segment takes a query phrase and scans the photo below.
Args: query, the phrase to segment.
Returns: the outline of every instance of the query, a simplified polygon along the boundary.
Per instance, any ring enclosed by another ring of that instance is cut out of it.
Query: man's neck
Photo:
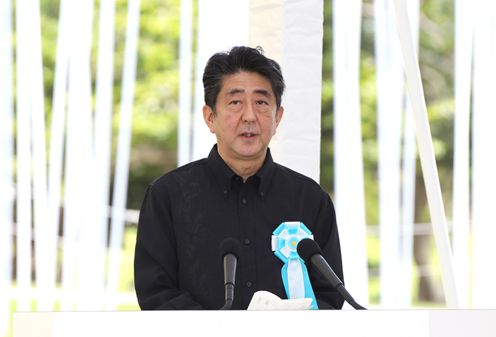
[[[250,177],[257,173],[262,166],[265,160],[265,156],[259,158],[249,159],[239,159],[227,160],[223,157],[221,153],[219,154],[226,164],[238,175],[243,178],[244,183]]]

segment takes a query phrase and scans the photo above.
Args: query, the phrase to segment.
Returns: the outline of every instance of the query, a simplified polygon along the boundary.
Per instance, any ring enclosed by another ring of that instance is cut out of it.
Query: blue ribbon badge
[[[274,253],[284,264],[281,270],[282,279],[288,299],[308,298],[312,299],[311,309],[318,309],[317,303],[315,297],[309,278],[308,272],[303,260],[299,256],[297,252],[297,246],[300,241],[305,238],[309,238],[313,239],[313,236],[309,229],[301,222],[297,221],[288,221],[280,224],[273,233],[271,242]]]

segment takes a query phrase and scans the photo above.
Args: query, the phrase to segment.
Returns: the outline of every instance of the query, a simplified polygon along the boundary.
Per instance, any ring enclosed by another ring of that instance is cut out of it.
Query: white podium
[[[116,312],[36,312],[14,313],[13,319],[14,337],[81,337],[114,336],[119,337],[176,336],[201,336],[219,333],[223,335],[253,337],[290,335],[295,336],[329,336],[398,337],[496,337],[496,310],[382,310],[352,311],[341,311],[159,311],[137,312],[126,311]]]

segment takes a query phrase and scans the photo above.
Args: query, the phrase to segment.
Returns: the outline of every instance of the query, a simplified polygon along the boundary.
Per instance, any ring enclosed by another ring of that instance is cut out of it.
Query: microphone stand
[[[225,285],[225,305],[218,310],[230,310],[232,306],[233,302],[234,294],[234,284],[230,283],[229,283]]]
[[[237,266],[237,260],[239,255],[240,249],[240,245],[238,241],[234,238],[227,238],[222,241],[220,248],[221,254],[223,260],[224,270],[225,303],[219,310],[230,310],[233,304],[234,297],[235,277],[236,270]]]
[[[343,284],[338,284],[336,287],[336,289],[345,300],[348,303],[355,309],[358,310],[367,310],[367,309],[356,302],[351,295],[346,289]]]

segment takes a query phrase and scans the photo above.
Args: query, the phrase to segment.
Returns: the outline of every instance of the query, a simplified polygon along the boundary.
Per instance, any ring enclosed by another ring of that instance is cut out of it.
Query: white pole
[[[0,291],[3,295],[0,300],[0,336],[7,335],[9,322],[9,307],[11,299],[9,292],[12,281],[12,266],[13,256],[12,252],[13,218],[14,193],[13,172],[13,153],[14,149],[13,122],[13,68],[12,17],[13,13],[11,0],[5,0],[0,2],[0,75],[0,120],[0,234],[0,278]]]
[[[97,215],[94,210],[98,199],[95,196],[96,186],[87,183],[87,181],[96,181],[96,167],[93,154],[94,128],[92,101],[91,56],[93,32],[94,0],[81,2],[78,14],[81,18],[81,25],[77,27],[79,36],[77,44],[78,52],[74,59],[77,67],[77,76],[79,89],[77,94],[81,104],[76,106],[74,112],[78,114],[78,151],[74,159],[77,159],[77,173],[76,180],[78,197],[83,205],[86,205],[87,209],[81,208],[81,204],[74,205],[77,209],[79,216],[77,220],[76,272],[77,310],[98,310],[101,299],[98,293],[97,273],[100,260],[105,257],[98,255],[98,240]],[[87,208],[93,211],[88,213]],[[82,175],[86,179],[81,179]]]
[[[92,133],[91,88],[89,63],[90,59],[91,37],[91,28],[93,1],[80,2],[75,0],[70,7],[71,13],[71,34],[68,105],[67,128],[67,140],[65,174],[65,189],[64,228],[62,286],[64,293],[62,301],[62,310],[73,310],[74,299],[70,297],[74,294],[75,287],[79,284],[85,284],[84,279],[92,271],[84,271],[85,263],[92,251],[85,251],[84,245],[92,238],[88,238],[88,233],[94,225],[91,221],[92,212],[88,212],[80,205],[86,205],[90,210],[93,206],[94,195],[92,195],[91,185],[86,182],[94,180],[94,168],[91,154],[93,137]]]
[[[44,96],[43,87],[43,69],[42,60],[41,37],[40,7],[39,0],[35,0],[31,3],[29,16],[32,24],[30,43],[30,82],[31,86],[30,90],[32,102],[32,139],[33,161],[33,189],[35,245],[36,267],[36,286],[40,288],[38,299],[38,306],[39,310],[51,310],[51,300],[43,290],[49,288],[51,276],[49,267],[52,262],[48,253],[52,248],[50,245],[50,234],[47,230],[47,204],[48,195],[47,190],[46,144],[45,129]]]
[[[125,59],[123,69],[123,79],[121,99],[121,105],[120,126],[118,138],[116,165],[112,206],[112,211],[110,239],[109,263],[108,280],[107,289],[110,295],[117,291],[119,276],[124,227],[124,215],[126,208],[129,164],[132,129],[132,112],[133,108],[136,71],[140,13],[140,0],[130,0],[128,4],[128,14],[126,34]]]
[[[401,71],[401,52],[397,37],[394,31],[394,17],[392,0],[376,0],[374,4],[375,20],[374,19],[375,29],[377,76],[377,117],[378,151],[379,208],[380,236],[380,290],[381,307],[397,308],[406,306],[402,301],[402,293],[406,290],[401,287],[400,250],[400,160],[401,128],[403,109],[403,89],[404,77]]]
[[[179,95],[178,140],[178,152],[177,163],[179,167],[191,161],[191,142],[192,132],[191,128],[192,122],[192,68],[192,41],[193,13],[192,0],[181,0],[180,17],[180,30],[179,53],[179,76],[180,80],[179,87],[180,90]]]
[[[397,29],[402,49],[405,75],[406,73],[408,92],[411,100],[415,118],[416,132],[422,168],[426,189],[436,244],[440,260],[444,290],[448,308],[458,308],[458,301],[450,246],[443,202],[441,193],[439,180],[428,119],[426,106],[415,49],[410,28],[408,16],[405,1],[399,0],[395,0],[395,9]]]
[[[472,231],[472,307],[477,308],[496,308],[496,293],[493,287],[496,282],[496,269],[491,266],[496,255],[496,247],[493,240],[496,235],[496,228],[494,218],[494,200],[493,195],[496,188],[496,158],[494,154],[494,146],[496,139],[494,128],[496,124],[496,115],[494,111],[494,79],[496,75],[496,65],[494,61],[496,57],[496,5],[494,1],[479,0],[475,2],[476,6],[473,65],[473,99],[472,140]]]
[[[472,74],[472,64],[473,42],[474,23],[473,10],[474,4],[463,0],[455,0],[455,81],[454,96],[455,104],[454,127],[453,200],[452,210],[453,214],[453,253],[456,277],[459,283],[458,291],[459,291],[460,308],[468,309],[470,301],[470,268],[469,264],[470,254],[469,244],[470,240],[470,175],[469,171],[470,165],[470,109]]]
[[[93,264],[95,279],[95,293],[103,292],[105,286],[107,237],[108,233],[109,206],[112,134],[112,105],[114,70],[114,42],[115,0],[100,1],[98,55],[96,81],[96,99],[94,127],[95,135],[93,147],[95,163],[96,184],[94,186],[95,204],[95,226],[93,242],[93,247],[95,254]],[[101,305],[104,299],[99,298]]]
[[[403,137],[404,141],[403,146],[403,160],[402,165],[403,171],[402,178],[401,216],[400,239],[400,283],[403,289],[401,301],[407,305],[411,305],[413,280],[413,270],[412,266],[413,258],[414,227],[415,213],[415,193],[416,171],[417,151],[415,141],[415,133],[413,113],[409,97],[403,93],[405,100],[404,127]],[[419,17],[420,11],[419,0],[412,0],[408,2],[408,11],[415,49],[417,52],[418,48]]]
[[[69,48],[69,38],[70,38],[67,0],[60,1],[57,43],[57,48],[52,106],[52,118],[50,136],[50,152],[48,170],[48,214],[46,234],[50,241],[47,245],[47,261],[49,261],[46,273],[49,278],[49,288],[44,290],[47,294],[47,297],[52,299],[50,306],[53,306],[53,301],[56,284],[57,254],[58,234],[60,215],[63,150],[64,130],[66,107],[66,100]]]
[[[17,307],[18,311],[30,311],[30,303],[31,273],[32,265],[31,261],[32,219],[31,205],[32,207],[31,174],[31,104],[29,85],[30,76],[29,43],[29,32],[32,22],[29,21],[29,8],[30,4],[28,0],[16,0],[16,25],[17,47],[16,55],[17,91],[17,205],[16,209],[17,217],[17,269],[17,286],[19,293]]]
[[[12,36],[12,11],[11,0],[1,1],[0,8],[0,73],[4,75],[0,77],[0,119],[0,217],[0,231],[2,234],[0,237],[0,281],[2,285],[10,285],[11,280],[12,256],[11,250],[12,246],[13,220],[13,199],[14,195],[13,172],[13,151],[14,147],[13,130],[14,126],[13,121],[13,59]]]
[[[363,162],[362,149],[360,103],[359,92],[359,67],[360,45],[361,10],[362,4],[360,0],[347,1],[335,0],[333,4],[333,21],[334,81],[335,94],[334,107],[334,144],[335,150],[334,161],[335,169],[334,186],[337,222],[340,232],[344,274],[347,287],[359,303],[366,304],[368,300],[368,282],[366,248],[366,235]]]
[[[402,301],[409,306],[411,305],[413,285],[413,279],[414,241],[415,207],[416,175],[417,151],[415,140],[414,118],[411,106],[410,99],[406,98],[406,102],[404,118],[403,149],[402,174],[401,217],[400,240],[400,282],[404,291],[401,296],[403,297]]]

